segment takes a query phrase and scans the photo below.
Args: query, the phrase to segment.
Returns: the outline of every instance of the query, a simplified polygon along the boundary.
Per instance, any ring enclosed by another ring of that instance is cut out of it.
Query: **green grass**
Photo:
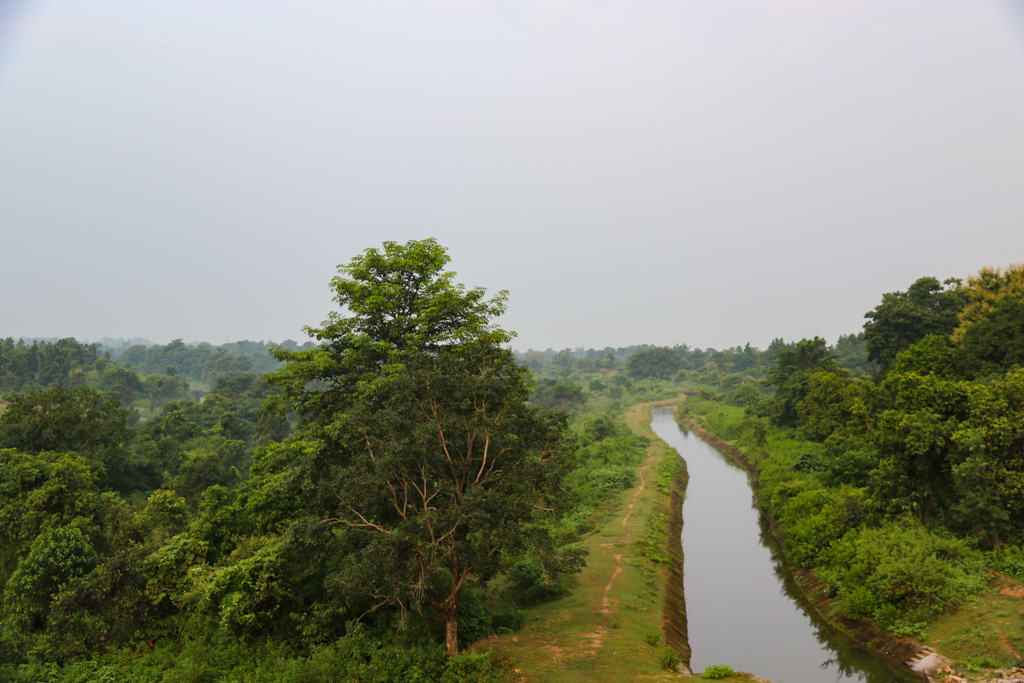
[[[638,485],[615,496],[597,512],[598,526],[583,540],[590,553],[585,570],[576,578],[571,594],[552,602],[525,609],[527,623],[521,632],[476,644],[475,649],[492,652],[492,656],[502,662],[515,680],[558,683],[580,681],[595,683],[630,680],[680,680],[677,674],[662,669],[663,644],[660,637],[663,586],[665,582],[664,564],[648,558],[651,534],[665,534],[663,520],[668,512],[668,496],[655,485],[662,461],[677,455],[659,440],[652,440],[643,465],[637,466]],[[637,406],[626,412],[625,421],[638,433],[651,437],[648,406]],[[644,490],[639,493],[639,472],[646,465]],[[605,613],[602,609],[605,590],[611,580]],[[630,502],[635,506],[623,526]]]
[[[926,643],[954,661],[954,668],[966,672],[971,679],[985,678],[989,669],[1012,667],[1024,656],[1024,599],[1000,591],[1015,585],[1007,579],[999,578],[992,587],[958,610],[942,614],[929,624]]]

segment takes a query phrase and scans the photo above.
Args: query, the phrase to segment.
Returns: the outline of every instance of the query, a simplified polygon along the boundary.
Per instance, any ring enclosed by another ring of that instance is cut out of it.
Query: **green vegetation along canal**
[[[695,435],[682,433],[669,409],[658,409],[653,413],[652,430],[684,458],[690,475],[683,510],[684,585],[692,670],[699,672],[709,665],[727,664],[738,670],[747,671],[779,683],[822,683],[828,681],[865,681],[869,683],[921,683],[922,679],[856,644],[804,610],[806,603],[782,561],[781,550],[754,506],[746,471]]]

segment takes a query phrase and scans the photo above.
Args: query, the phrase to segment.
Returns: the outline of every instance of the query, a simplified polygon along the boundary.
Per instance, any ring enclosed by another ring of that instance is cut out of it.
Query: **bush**
[[[490,660],[490,653],[478,654],[466,653],[450,659],[441,679],[441,683],[501,683],[502,679],[501,672],[493,666]]]
[[[568,591],[555,579],[546,574],[541,566],[528,560],[520,560],[506,571],[506,577],[510,582],[509,591],[510,597],[520,604],[533,604],[560,597]],[[463,620],[460,615],[460,625]]]
[[[735,672],[731,666],[721,664],[719,665],[713,665],[706,667],[702,675],[702,678],[709,679],[718,679],[727,677],[732,675]]]
[[[848,533],[821,555],[821,574],[829,584],[837,587],[849,613],[863,613],[873,602],[876,606],[876,619],[890,613],[886,606],[907,621],[900,624],[880,625],[891,630],[915,630],[918,622],[923,621],[946,607],[960,604],[983,587],[987,580],[984,558],[964,541],[939,534],[912,520],[905,520],[876,528],[862,528]]]
[[[681,662],[680,658],[673,648],[667,646],[663,647],[660,662],[662,667],[667,670],[675,671]]]
[[[635,473],[631,468],[619,466],[609,466],[597,470],[591,473],[591,478],[596,488],[602,492],[612,492],[624,490],[630,488],[634,485],[635,477]]]

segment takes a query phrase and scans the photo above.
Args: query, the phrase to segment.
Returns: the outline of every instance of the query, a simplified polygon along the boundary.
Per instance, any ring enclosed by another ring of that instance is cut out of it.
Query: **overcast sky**
[[[0,336],[146,337],[156,342],[304,338],[301,327],[321,322],[332,307],[328,283],[338,264],[381,242],[435,237],[448,248],[460,282],[512,293],[502,325],[519,333],[515,348],[603,347],[647,343],[722,347],[856,332],[884,292],[902,290],[920,276],[963,277],[985,266],[1024,262],[1024,17],[1019,0],[290,0],[0,0]]]

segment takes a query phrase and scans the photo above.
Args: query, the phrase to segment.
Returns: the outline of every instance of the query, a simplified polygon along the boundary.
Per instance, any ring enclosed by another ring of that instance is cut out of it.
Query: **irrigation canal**
[[[783,562],[780,549],[754,505],[746,471],[695,435],[682,432],[669,409],[658,409],[653,412],[652,430],[684,458],[690,474],[683,511],[684,585],[692,670],[699,672],[709,665],[727,664],[739,671],[748,671],[778,683],[823,683],[832,681],[878,683],[920,683],[922,679],[863,648],[806,611],[804,599]]]

